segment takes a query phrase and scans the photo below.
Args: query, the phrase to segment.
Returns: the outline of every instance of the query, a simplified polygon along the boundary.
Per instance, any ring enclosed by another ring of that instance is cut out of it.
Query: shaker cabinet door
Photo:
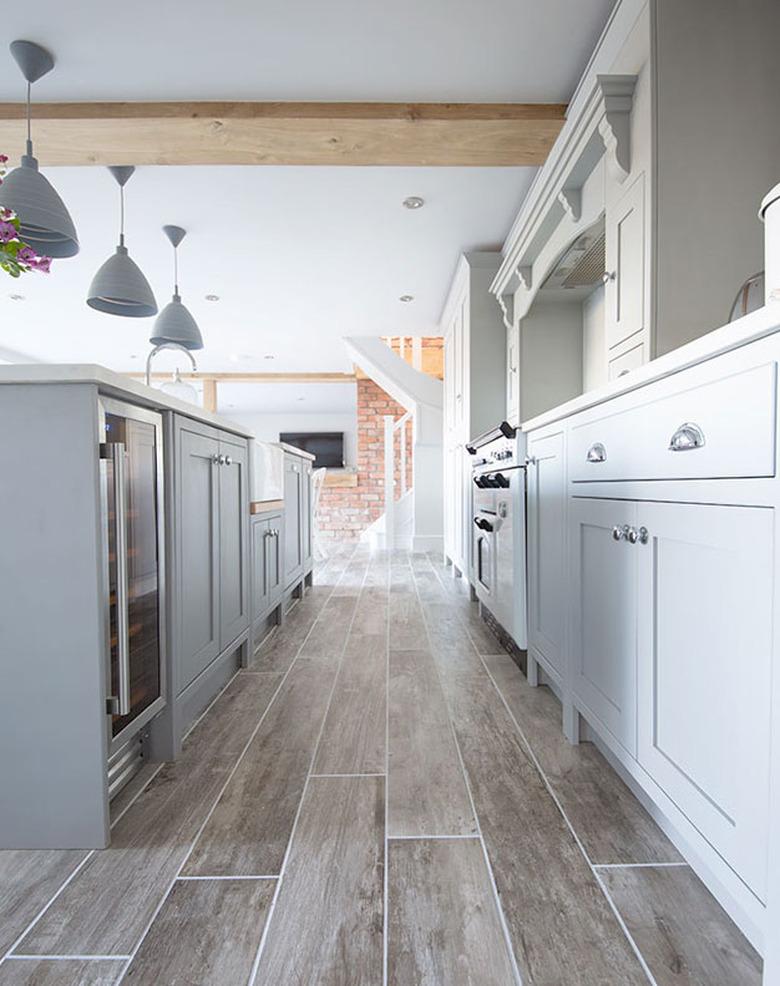
[[[267,520],[260,521],[254,520],[251,525],[252,577],[252,620],[256,619],[268,611],[270,604],[270,587],[268,558],[271,535],[271,522]]]
[[[648,540],[639,552],[639,762],[759,898],[764,899],[766,890],[769,776],[774,510],[764,508],[668,503],[639,503],[637,520],[648,529]]]
[[[614,533],[635,526],[636,504],[618,500],[572,499],[570,509],[570,544],[573,689],[578,703],[601,723],[632,755],[636,755],[637,619],[637,563],[638,547],[623,537],[615,541]]]
[[[644,175],[640,175],[615,207],[607,210],[606,223],[606,265],[609,276],[605,292],[607,345],[612,348],[643,330],[645,325],[645,289],[646,281],[645,240]]]
[[[245,630],[249,621],[249,599],[245,550],[249,510],[247,478],[248,451],[246,442],[231,442],[222,440],[219,444],[224,462],[218,468],[219,488],[220,570],[220,649],[223,649]]]
[[[563,431],[537,438],[529,436],[528,451],[530,462],[527,469],[528,534],[529,645],[560,687],[564,677],[564,642],[565,620],[568,609],[565,588],[565,506],[566,502],[564,444]]]
[[[301,511],[303,495],[303,484],[302,465],[299,457],[286,455],[284,467],[285,544],[284,557],[284,566],[285,582],[287,586],[303,573],[303,533],[301,521]]]
[[[220,574],[219,557],[219,466],[216,461],[220,446],[216,439],[183,428],[179,431],[176,534],[177,550],[177,578],[179,590],[178,638],[180,655],[178,690],[182,690],[216,657],[220,650],[219,589]]]

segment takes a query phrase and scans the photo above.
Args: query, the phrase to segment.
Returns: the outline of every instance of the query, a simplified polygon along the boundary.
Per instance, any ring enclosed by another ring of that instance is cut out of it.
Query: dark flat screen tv
[[[322,433],[280,433],[279,441],[294,446],[315,456],[314,468],[326,467],[339,468],[344,468],[344,433]]]

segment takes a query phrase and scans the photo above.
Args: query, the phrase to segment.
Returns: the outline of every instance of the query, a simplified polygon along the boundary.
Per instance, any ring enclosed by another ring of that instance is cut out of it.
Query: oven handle
[[[116,598],[118,676],[118,699],[114,713],[120,716],[129,715],[131,708],[130,683],[128,565],[127,532],[126,474],[125,464],[126,448],[124,443],[117,442],[105,444],[101,447],[102,456],[112,462],[113,472],[116,566],[117,575]]]

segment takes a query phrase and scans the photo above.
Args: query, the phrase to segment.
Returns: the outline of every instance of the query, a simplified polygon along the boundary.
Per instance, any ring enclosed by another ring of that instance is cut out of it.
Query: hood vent
[[[605,235],[603,231],[586,249],[585,253],[581,255],[562,282],[563,288],[571,288],[591,286],[601,281],[605,270]]]

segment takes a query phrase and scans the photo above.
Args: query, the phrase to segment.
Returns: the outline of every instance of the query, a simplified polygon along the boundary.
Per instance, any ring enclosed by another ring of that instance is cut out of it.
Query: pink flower
[[[18,234],[15,226],[11,222],[5,221],[0,221],[0,242],[6,243],[16,239]]]
[[[30,265],[35,269],[43,273],[50,273],[51,262],[51,258],[47,257],[40,257]]]
[[[22,246],[17,253],[17,258],[21,263],[34,264],[38,259],[38,255],[30,246]]]
[[[9,160],[7,155],[1,154],[0,155],[0,164],[4,164],[5,163]]]

